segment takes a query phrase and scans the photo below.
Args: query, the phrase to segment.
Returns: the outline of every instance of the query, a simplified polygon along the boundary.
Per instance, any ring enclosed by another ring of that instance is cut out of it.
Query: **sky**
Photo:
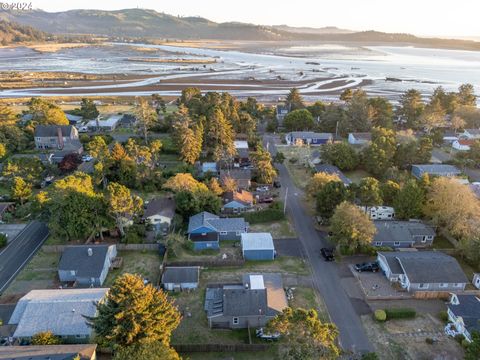
[[[480,0],[312,0],[183,0],[179,1],[147,0],[32,0],[33,7],[53,12],[75,9],[98,9],[109,10],[131,8],[145,8],[180,16],[201,16],[217,22],[236,21],[267,25],[281,25],[317,27],[332,26],[359,31],[370,30],[410,33],[422,36],[450,36],[454,37],[473,36],[480,37],[480,22],[478,18],[480,11]]]

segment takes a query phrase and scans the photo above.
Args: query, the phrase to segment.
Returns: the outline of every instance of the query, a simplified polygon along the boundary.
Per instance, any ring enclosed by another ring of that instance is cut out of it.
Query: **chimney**
[[[58,144],[57,142],[58,147],[60,150],[63,149],[64,145],[63,137],[62,132],[62,128],[60,127],[57,128],[57,132]]]
[[[93,249],[92,248],[88,248],[87,251],[89,257],[93,255]]]
[[[249,289],[249,284],[247,281],[245,284],[245,289]]]

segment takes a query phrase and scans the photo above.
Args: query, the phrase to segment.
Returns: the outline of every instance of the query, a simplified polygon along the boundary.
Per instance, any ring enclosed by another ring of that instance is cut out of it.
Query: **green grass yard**
[[[254,224],[250,225],[250,232],[271,232],[273,239],[286,238],[292,238],[297,236],[293,227],[287,219],[273,222]]]
[[[158,284],[160,276],[160,266],[161,262],[157,251],[118,251],[118,257],[123,257],[123,263],[121,269],[111,270],[109,273],[105,281],[104,286],[107,287],[111,286],[116,278],[123,273],[137,274],[145,278],[148,278],[154,285]]]

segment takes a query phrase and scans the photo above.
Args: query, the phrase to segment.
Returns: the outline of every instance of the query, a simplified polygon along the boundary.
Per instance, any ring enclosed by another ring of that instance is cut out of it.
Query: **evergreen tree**
[[[167,346],[161,343],[154,342],[148,343],[135,345],[127,347],[122,347],[115,351],[113,358],[113,360],[131,360],[135,359],[142,360],[181,360],[180,356],[176,352],[174,349]]]
[[[331,181],[326,183],[316,195],[316,207],[317,211],[321,217],[327,219],[331,217],[336,207],[342,202],[347,200],[348,196],[347,190],[345,186],[342,182],[335,181]]]
[[[234,139],[235,135],[231,124],[226,120],[224,115],[219,107],[215,107],[212,112],[207,121],[206,136],[206,144],[215,161],[226,160],[232,158],[236,152],[234,144]]]
[[[145,285],[141,277],[126,273],[117,278],[108,293],[105,301],[97,304],[98,315],[93,318],[88,318],[88,322],[102,343],[112,346],[124,347],[133,345],[157,342],[169,347],[171,332],[176,329],[180,322],[181,317],[179,311],[163,291],[155,289],[151,284]]]
[[[92,100],[86,98],[82,98],[81,103],[80,112],[79,112],[84,119],[95,119],[99,116],[99,112],[95,104]]]
[[[401,96],[399,113],[403,118],[406,122],[408,128],[416,129],[420,127],[420,118],[423,112],[425,106],[422,100],[422,96],[419,91],[414,89],[410,89]]]
[[[476,96],[474,92],[474,88],[472,84],[463,84],[459,87],[458,92],[458,103],[463,106],[467,106],[476,107]]]
[[[290,112],[295,110],[302,109],[305,107],[302,96],[300,94],[299,90],[296,88],[292,88],[287,96],[286,101],[287,108],[288,108]]]
[[[418,184],[416,180],[408,180],[400,190],[394,202],[395,214],[396,218],[402,219],[419,218],[422,216],[423,210],[423,205],[425,201],[425,195],[424,191]]]

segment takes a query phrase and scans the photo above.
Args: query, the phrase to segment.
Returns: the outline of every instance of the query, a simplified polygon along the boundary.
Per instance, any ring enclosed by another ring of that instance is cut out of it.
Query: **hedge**
[[[394,319],[402,319],[413,318],[416,316],[416,312],[414,309],[408,308],[394,308],[390,309],[385,309],[386,317],[387,315],[387,320]]]
[[[244,219],[251,224],[263,223],[267,222],[271,222],[285,219],[285,215],[282,210],[278,209],[268,208],[267,209],[254,212],[247,213],[244,215]]]

